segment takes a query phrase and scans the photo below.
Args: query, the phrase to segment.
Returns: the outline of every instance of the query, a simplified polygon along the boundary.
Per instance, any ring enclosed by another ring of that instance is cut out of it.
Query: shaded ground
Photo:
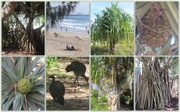
[[[43,55],[43,54],[39,52],[33,53],[35,52],[29,52],[16,50],[8,50],[6,51],[2,51],[1,55],[12,55],[16,56],[27,55]]]
[[[159,109],[157,110],[165,110],[172,111],[180,109],[178,107],[178,97],[173,97],[175,98],[171,98],[169,104],[167,105],[164,106],[166,107]],[[151,110],[156,110],[154,109],[148,109]],[[138,110],[142,110],[140,109],[135,109]]]
[[[65,91],[64,100],[65,98],[64,106],[61,105],[57,103],[56,103],[55,107],[54,104],[53,99],[49,93],[48,91],[46,94],[46,102],[47,100],[46,105],[47,105],[46,109],[49,110],[89,110],[89,85],[86,84],[85,80],[81,77],[79,77],[79,82],[81,86],[77,86],[77,84],[74,84],[74,78],[65,78],[57,79],[57,78],[55,79],[61,81],[64,85],[66,89]]]
[[[125,110],[130,111],[128,110],[133,110],[133,107],[129,105],[125,104],[120,104],[121,106],[121,110]]]
[[[65,87],[64,104],[63,106],[57,103],[56,104],[54,107],[54,103],[53,99],[49,93],[49,92],[48,88],[50,83],[51,83],[51,79],[49,79],[47,78],[46,89],[47,89],[46,96],[46,109],[49,110],[89,110],[89,86],[86,82],[85,79],[80,76],[79,75],[78,79],[80,86],[74,83],[75,77],[74,73],[72,72],[68,72],[68,74],[65,70],[66,66],[70,64],[73,60],[62,60],[58,63],[60,67],[61,68],[53,67],[46,69],[47,71],[47,76],[48,78],[48,75],[53,75],[57,76],[56,79],[56,80],[61,82],[63,83]],[[86,60],[80,60],[85,64],[86,68],[86,72],[85,74],[89,79],[89,62],[86,62]],[[75,59],[78,60],[78,59],[79,58]]]
[[[165,105],[165,110],[178,110],[178,97],[173,97],[175,98],[171,98],[169,104],[170,105]]]

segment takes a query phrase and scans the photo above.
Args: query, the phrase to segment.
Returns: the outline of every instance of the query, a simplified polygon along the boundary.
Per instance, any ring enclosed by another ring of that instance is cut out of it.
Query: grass
[[[66,62],[60,63],[61,62],[56,62],[56,64],[53,64],[55,65],[48,68],[46,68],[46,83],[47,87],[49,87],[50,83],[51,83],[51,79],[47,78],[51,75],[52,75],[56,76],[56,80],[58,80],[58,78],[75,78],[75,76],[73,72],[68,72],[68,74],[65,70],[66,66],[64,63]],[[48,92],[48,88],[47,89]]]
[[[115,50],[115,54],[120,55],[118,54],[123,55],[132,55],[134,51],[134,47],[133,49],[134,45],[133,47],[134,44],[130,45],[124,44],[116,44]]]
[[[58,77],[65,78],[74,78],[75,77],[73,72],[68,72],[68,74],[65,70],[66,66],[62,63],[58,63],[58,62],[57,63],[61,65],[59,66],[54,66],[50,68],[47,68],[46,71],[47,77],[51,75],[54,75]]]
[[[96,98],[98,97],[91,97],[91,106],[92,110],[102,110],[100,111],[104,110],[108,110],[108,104],[106,103],[100,103],[98,99]]]
[[[54,101],[52,100],[46,100],[46,103],[50,105],[54,105]]]
[[[94,55],[104,55],[108,52],[108,48],[103,46],[99,44],[97,45],[92,45],[91,48],[91,54]]]
[[[115,45],[115,55],[132,55],[134,52],[134,43],[133,42],[129,43],[125,41],[121,41],[121,42]],[[91,54],[94,55],[106,55],[108,52],[109,46],[105,46],[101,44],[96,44],[98,45],[91,45]]]

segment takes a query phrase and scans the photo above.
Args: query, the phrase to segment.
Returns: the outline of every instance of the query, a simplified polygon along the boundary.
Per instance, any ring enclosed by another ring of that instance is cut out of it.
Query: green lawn
[[[122,42],[115,45],[115,54],[113,55],[133,55],[134,51],[134,42],[128,43],[124,41],[122,41]],[[101,44],[97,44],[95,45],[91,45],[91,54],[94,55],[107,55],[109,46],[105,46]]]

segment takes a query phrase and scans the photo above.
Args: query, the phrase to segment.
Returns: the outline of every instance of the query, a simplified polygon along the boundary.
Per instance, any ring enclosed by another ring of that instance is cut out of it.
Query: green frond
[[[2,110],[17,110],[15,111],[24,110],[44,110],[44,92],[45,94],[44,81],[45,81],[43,76],[45,75],[45,68],[44,64],[43,64],[38,67],[37,68],[37,63],[39,62],[41,58],[40,57],[36,58],[26,57],[12,57],[14,58],[7,57],[3,57],[2,60],[2,79],[3,77],[2,83],[2,87],[1,85],[2,91],[2,100],[1,98],[2,104]],[[24,81],[23,83],[21,79],[28,79],[31,81],[32,87],[28,91],[24,93],[19,93],[20,89],[18,88],[25,89],[25,84],[22,83],[31,84]],[[17,82],[21,81],[22,86],[18,85],[19,83]]]

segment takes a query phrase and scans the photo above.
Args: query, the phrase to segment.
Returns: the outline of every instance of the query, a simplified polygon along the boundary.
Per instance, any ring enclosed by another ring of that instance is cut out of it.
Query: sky
[[[105,7],[111,7],[111,2],[91,2],[91,19],[93,22],[96,17],[95,14],[99,13],[99,15],[104,8],[105,10]],[[133,17],[134,9],[134,3],[132,2],[119,2],[118,5],[119,8],[121,8],[126,12],[132,15]]]
[[[79,2],[77,5],[75,10],[73,10],[75,11],[70,14],[74,14],[81,13],[84,14],[89,15],[89,7],[90,5],[89,4],[91,3],[87,2]],[[53,7],[57,6],[61,4],[61,2],[50,2]]]

